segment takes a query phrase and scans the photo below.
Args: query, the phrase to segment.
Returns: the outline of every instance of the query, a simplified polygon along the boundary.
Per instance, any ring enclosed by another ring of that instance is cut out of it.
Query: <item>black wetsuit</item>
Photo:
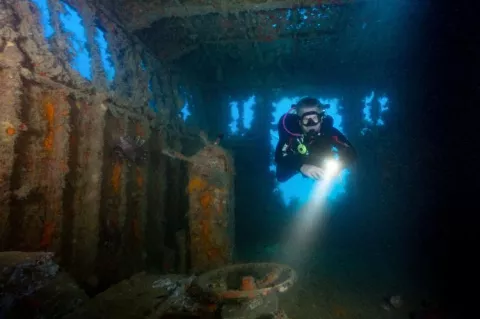
[[[324,117],[321,127],[320,132],[312,136],[303,134],[299,122],[298,116],[294,114],[287,114],[285,120],[285,125],[290,132],[303,135],[299,136],[293,136],[286,131],[283,124],[283,116],[278,123],[279,140],[275,151],[276,173],[276,177],[279,182],[285,182],[299,172],[302,165],[305,164],[317,165],[327,156],[333,154],[332,149],[335,147],[338,151],[339,158],[344,166],[350,166],[356,159],[356,152],[352,145],[340,131],[333,127],[333,118],[329,116]],[[298,149],[299,144],[304,144],[308,150],[306,154],[301,154]]]

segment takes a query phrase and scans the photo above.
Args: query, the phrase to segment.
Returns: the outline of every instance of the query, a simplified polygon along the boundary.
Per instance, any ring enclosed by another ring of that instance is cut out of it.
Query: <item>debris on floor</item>
[[[158,308],[162,307],[172,295],[171,285],[158,285],[162,282],[174,284],[186,278],[181,275],[158,275],[148,274],[141,272],[111,287],[105,291],[97,295],[72,314],[64,318],[67,319],[82,319],[86,318],[119,319],[127,318],[132,319],[141,319],[146,318],[155,313]]]
[[[80,305],[87,301],[88,297],[68,274],[61,271],[59,267],[53,260],[53,253],[41,252],[22,252],[12,251],[12,252],[0,252],[0,315],[9,318],[60,318],[67,314],[72,312]]]

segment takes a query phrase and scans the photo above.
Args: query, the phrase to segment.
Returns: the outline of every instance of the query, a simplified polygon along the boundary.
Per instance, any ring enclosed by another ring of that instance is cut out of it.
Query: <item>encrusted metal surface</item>
[[[138,21],[153,21],[147,25],[133,27],[136,35],[163,61],[173,64],[199,86],[224,88],[281,87],[286,83],[301,83],[306,85],[319,80],[315,73],[328,73],[335,77],[334,73],[361,67],[358,61],[375,63],[376,55],[372,54],[373,47],[368,45],[373,37],[371,33],[377,25],[391,8],[382,2],[375,3],[368,1],[260,1],[256,4],[246,1],[243,10],[224,11],[220,9],[211,11],[198,11],[198,14],[165,16]],[[185,10],[192,14],[197,8],[191,3],[185,3]],[[155,15],[153,6],[149,11],[140,14]],[[208,3],[203,3],[201,7],[209,7]],[[395,26],[389,21],[388,28]]]
[[[52,261],[53,253],[37,253],[15,252],[0,252],[0,315],[3,310],[7,309],[17,300],[33,294],[44,286],[55,277],[60,267]]]
[[[201,272],[227,265],[232,262],[234,245],[234,171],[233,160],[227,151],[218,145],[218,140],[213,143],[209,142],[206,137],[201,135],[205,146],[198,152],[189,158],[179,153],[168,150],[163,150],[166,155],[189,162],[187,192],[189,199],[188,221],[190,234],[190,247],[189,247],[191,267],[194,272]]]
[[[128,29],[132,31],[148,27],[154,22],[164,18],[179,17],[183,18],[187,17],[211,14],[220,14],[224,16],[231,14],[237,14],[241,12],[251,12],[266,11],[296,8],[306,8],[324,5],[343,5],[361,1],[363,0],[203,0],[199,1],[189,0],[178,1],[168,0],[155,0],[145,1],[123,0],[118,1],[106,0],[100,0],[99,2],[118,16]]]
[[[247,264],[239,264],[231,265],[217,269],[204,273],[198,277],[197,283],[204,293],[208,295],[215,300],[235,300],[250,299],[266,295],[271,293],[284,292],[290,288],[297,280],[296,272],[291,267],[284,265],[272,263],[249,263]]]
[[[0,109],[0,250],[50,250],[55,252],[76,278],[95,286],[109,273],[113,273],[112,282],[125,277],[143,267],[145,258],[144,246],[145,242],[147,187],[148,174],[145,167],[114,166],[113,150],[117,132],[140,137],[147,142],[153,128],[166,136],[172,126],[178,130],[184,124],[179,116],[179,76],[166,68],[138,38],[128,32],[109,15],[87,0],[71,1],[46,0],[47,10],[42,10],[31,0],[0,0],[0,91],[2,98]],[[85,51],[81,52],[72,34],[68,32],[60,19],[67,5],[78,14],[86,35]],[[100,45],[95,39],[97,30],[103,30],[115,72],[113,79],[107,81],[104,66],[99,53]],[[75,59],[82,53],[86,53],[91,56],[90,77],[83,77],[76,68]],[[112,239],[110,227],[116,222],[113,233],[120,234],[119,238]],[[104,247],[114,250],[115,259],[105,252]],[[47,39],[44,30],[51,27],[52,34]],[[107,256],[112,265],[100,265]],[[155,113],[149,104],[155,104],[159,111]],[[166,176],[156,177],[164,185]],[[97,275],[106,268],[105,274]],[[165,233],[156,233],[161,238]]]

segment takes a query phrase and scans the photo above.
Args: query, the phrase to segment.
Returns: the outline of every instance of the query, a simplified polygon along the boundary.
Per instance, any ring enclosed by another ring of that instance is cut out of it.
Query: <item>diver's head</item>
[[[321,126],[323,119],[325,115],[325,108],[318,99],[310,97],[305,97],[300,100],[296,105],[297,113],[300,119],[299,123],[303,133],[315,133],[320,131]]]

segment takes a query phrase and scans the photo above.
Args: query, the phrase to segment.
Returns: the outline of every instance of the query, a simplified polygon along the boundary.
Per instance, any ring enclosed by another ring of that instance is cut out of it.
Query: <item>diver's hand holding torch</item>
[[[315,179],[315,180],[328,178],[332,178],[336,176],[340,173],[341,169],[341,163],[336,159],[332,158],[328,158],[322,162],[319,166],[315,165],[307,164],[302,165],[300,169],[301,173],[305,176],[309,178]]]
[[[318,180],[324,177],[324,170],[321,168],[314,165],[306,164],[305,164],[301,166],[300,170],[303,175],[310,178]]]

